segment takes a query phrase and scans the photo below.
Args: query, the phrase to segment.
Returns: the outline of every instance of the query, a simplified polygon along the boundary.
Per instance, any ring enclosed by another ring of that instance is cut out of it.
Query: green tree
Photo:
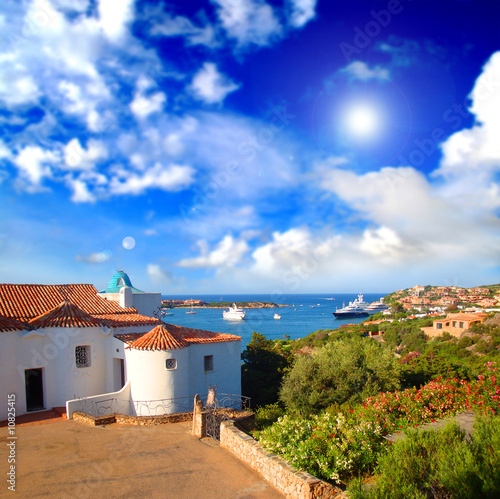
[[[333,404],[356,403],[369,396],[375,395],[381,391],[391,391],[400,388],[401,366],[390,349],[369,338],[349,337],[330,343],[315,351],[312,355],[299,357],[290,371],[283,380],[280,397],[289,412],[302,416],[317,413]]]
[[[293,354],[286,347],[286,343],[282,340],[276,342],[269,340],[262,334],[254,332],[251,339],[242,354],[242,394],[251,398],[252,408],[276,403],[278,400],[279,391],[282,379],[284,375],[287,371],[293,360]]]

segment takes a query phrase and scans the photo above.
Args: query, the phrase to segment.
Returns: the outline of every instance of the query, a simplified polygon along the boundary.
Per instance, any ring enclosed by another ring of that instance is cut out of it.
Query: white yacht
[[[371,303],[366,309],[370,315],[372,315],[378,312],[382,312],[388,310],[390,307],[386,304],[383,302],[383,298],[380,298],[380,300],[375,302]]]
[[[242,320],[245,318],[246,312],[242,309],[237,307],[235,303],[233,303],[233,306],[228,308],[230,309],[226,311],[223,311],[223,317],[224,319],[235,320]]]
[[[275,313],[273,317],[273,318],[278,320],[281,319],[281,315],[280,315],[277,313]]]
[[[349,302],[349,305],[335,311],[333,314],[336,318],[340,319],[345,318],[366,317],[371,314],[367,311],[368,303],[364,302],[363,295],[359,294],[357,300],[356,298],[353,302]]]

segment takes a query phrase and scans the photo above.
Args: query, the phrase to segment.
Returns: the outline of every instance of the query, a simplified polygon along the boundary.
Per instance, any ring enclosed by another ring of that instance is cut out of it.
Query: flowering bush
[[[416,426],[433,421],[466,410],[472,410],[484,414],[500,414],[500,387],[497,382],[496,372],[497,368],[495,362],[488,362],[485,366],[485,373],[473,382],[458,379],[444,380],[440,377],[417,390],[416,388],[409,389],[399,392],[388,392],[366,399],[364,403],[351,413],[354,420],[374,420],[381,424],[387,433],[411,426]]]
[[[366,399],[364,403],[349,411],[347,418],[344,414],[328,411],[308,418],[294,419],[286,415],[260,433],[260,443],[266,448],[280,455],[295,467],[308,471],[316,476],[341,482],[354,475],[374,469],[380,451],[389,444],[382,437],[412,427],[416,427],[465,410],[472,410],[484,414],[500,414],[500,387],[497,380],[496,363],[490,362],[485,365],[485,373],[479,376],[477,381],[471,382],[456,379],[444,380],[440,377],[417,390],[413,388],[398,392],[388,392]]]
[[[333,414],[326,412],[308,419],[293,419],[289,416],[282,417],[272,426],[262,431],[260,435],[260,443],[266,448],[283,456],[291,465],[309,472],[319,477],[333,480],[339,483],[355,473],[368,470],[374,465],[383,443],[381,427],[368,421],[363,421],[353,425],[341,414]]]

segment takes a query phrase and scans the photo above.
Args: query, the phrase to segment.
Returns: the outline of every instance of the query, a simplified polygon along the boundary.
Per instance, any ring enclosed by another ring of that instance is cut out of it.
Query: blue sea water
[[[261,294],[201,295],[184,296],[163,295],[162,299],[198,299],[208,302],[223,301],[227,302],[246,301],[272,301],[289,307],[258,309],[249,309],[244,320],[240,321],[223,320],[222,309],[195,309],[196,314],[186,314],[186,309],[173,309],[174,315],[165,317],[165,322],[187,327],[237,335],[242,337],[242,350],[249,342],[254,331],[264,335],[269,339],[275,339],[284,338],[286,334],[292,339],[298,339],[320,329],[336,329],[344,324],[361,322],[364,318],[337,320],[331,313],[357,298],[357,294],[350,294],[290,294],[277,297]],[[379,299],[386,293],[365,293],[364,300],[369,303]],[[282,317],[279,321],[273,318],[276,312]]]

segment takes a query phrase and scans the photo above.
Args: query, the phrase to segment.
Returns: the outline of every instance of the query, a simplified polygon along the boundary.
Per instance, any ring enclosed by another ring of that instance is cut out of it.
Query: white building
[[[161,308],[161,293],[147,293],[139,290],[133,286],[128,275],[123,271],[119,269],[112,277],[107,288],[98,294],[103,298],[115,301],[120,304],[123,308],[132,307],[136,309],[139,314],[151,317],[159,316]]]
[[[239,395],[241,391],[240,354],[242,339],[238,336],[191,329],[160,323],[158,319],[139,314],[135,308],[123,308],[118,302],[102,298],[93,285],[85,284],[58,285],[0,284],[0,420],[7,419],[8,395],[16,394],[16,415],[39,410],[65,406],[70,400],[90,397],[94,400],[120,399],[122,413],[137,414],[137,402],[159,413],[176,412],[175,404],[168,404],[164,401],[207,393],[209,385],[218,385],[219,391]]]

